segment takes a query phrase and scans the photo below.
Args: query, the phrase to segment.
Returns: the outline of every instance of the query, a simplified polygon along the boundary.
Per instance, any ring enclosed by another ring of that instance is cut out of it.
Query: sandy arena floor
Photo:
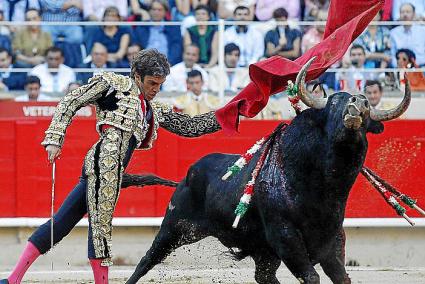
[[[216,268],[185,267],[180,269],[173,263],[163,264],[156,267],[140,280],[139,283],[150,284],[154,283],[169,284],[198,283],[196,284],[223,283],[254,283],[254,271],[250,268],[236,266],[222,269]],[[386,268],[388,269],[365,267],[347,267],[353,283],[366,283],[371,284],[386,283],[384,284],[395,283],[399,284],[406,283],[425,283],[425,268],[410,269],[398,268]],[[28,272],[22,283],[73,283],[84,284],[93,283],[91,272],[88,267],[82,267],[81,270],[44,270],[40,268],[36,268]],[[115,267],[111,269],[110,278],[110,284],[124,283],[132,272],[133,267]],[[289,272],[286,268],[281,267],[278,272],[278,277],[281,282],[291,284],[299,283]],[[331,283],[320,269],[318,269],[323,283]],[[0,277],[4,277],[8,274],[2,269],[0,273]]]

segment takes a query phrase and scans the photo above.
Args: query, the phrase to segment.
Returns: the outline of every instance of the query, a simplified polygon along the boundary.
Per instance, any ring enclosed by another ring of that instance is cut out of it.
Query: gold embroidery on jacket
[[[206,134],[210,133],[215,132],[221,129],[221,128],[216,119],[214,111],[209,112],[204,114],[196,115],[192,117],[186,114],[181,113],[172,111],[171,107],[160,103],[153,105],[159,113],[159,125],[164,128],[171,132],[175,133],[181,136],[190,137],[197,137]]]
[[[98,98],[100,97],[103,92],[109,88],[109,85],[104,81],[100,80],[100,77],[97,76],[92,78],[91,83],[83,86],[69,93],[59,102],[49,127],[45,133],[46,135],[44,141],[40,144],[45,145],[54,145],[62,147],[66,130],[71,122],[72,118],[79,108],[80,108],[94,102]]]
[[[63,145],[65,132],[70,123],[73,116],[78,109],[85,105],[92,104],[96,105],[97,127],[101,138],[88,152],[85,159],[85,168],[87,176],[87,199],[89,218],[92,230],[96,258],[105,258],[102,265],[111,265],[111,257],[112,215],[118,197],[122,174],[124,169],[122,165],[128,146],[129,140],[133,134],[136,139],[139,147],[148,132],[149,126],[142,114],[138,88],[132,79],[112,73],[102,73],[91,78],[88,84],[77,89],[65,96],[58,105],[51,123],[47,130],[43,145],[56,145],[60,147]],[[160,126],[179,135],[193,137],[216,131],[220,129],[213,112],[193,117],[173,112],[171,106],[153,100],[151,104],[153,115],[153,130],[151,138],[148,142],[149,149],[157,137],[157,131]],[[118,108],[112,111],[100,109],[96,102],[99,97],[113,95],[118,99],[117,104]],[[100,126],[104,124],[114,126],[101,133]]]
[[[131,89],[132,85],[133,84],[132,79],[127,76],[122,75],[111,72],[102,72],[101,75],[104,80],[112,87],[116,90],[119,91],[123,92],[127,92]]]
[[[170,105],[155,100],[149,103],[151,105],[154,117],[153,124],[154,122],[151,138],[147,145],[146,149],[152,148],[154,142],[157,138],[157,131],[160,126],[177,135],[188,137],[196,137],[221,130],[221,128],[216,119],[215,114],[213,111],[204,114],[198,115],[192,117],[186,114],[179,113],[173,111]],[[146,124],[145,136],[149,126]]]
[[[109,128],[104,131],[100,140],[90,150],[85,159],[86,173],[88,177],[87,192],[87,202],[90,224],[92,232],[92,237],[96,258],[103,258],[102,265],[107,266],[112,265],[112,219],[114,210],[118,199],[122,176],[124,170],[123,161],[127,151],[131,133],[114,128]]]

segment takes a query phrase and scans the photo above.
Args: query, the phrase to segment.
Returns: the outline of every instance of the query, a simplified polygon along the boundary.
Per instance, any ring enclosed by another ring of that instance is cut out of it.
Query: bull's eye
[[[369,107],[369,102],[366,100],[364,103],[364,104],[366,108]]]
[[[350,100],[351,103],[355,103],[356,101],[356,97],[351,97]]]

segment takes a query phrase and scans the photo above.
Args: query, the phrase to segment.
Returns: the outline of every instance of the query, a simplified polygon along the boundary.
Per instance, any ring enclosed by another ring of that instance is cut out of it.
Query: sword
[[[55,190],[55,183],[56,167],[56,163],[57,162],[53,161],[52,168],[52,179],[51,198],[51,240],[51,251],[53,250],[54,242],[54,219],[54,208]],[[53,261],[52,259],[51,268],[53,272]]]

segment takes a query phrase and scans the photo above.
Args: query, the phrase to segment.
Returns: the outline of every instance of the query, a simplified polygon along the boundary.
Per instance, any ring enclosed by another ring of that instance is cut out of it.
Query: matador
[[[97,119],[96,127],[100,138],[90,149],[85,158],[80,181],[69,194],[54,217],[54,244],[60,242],[87,213],[89,221],[88,240],[88,255],[96,283],[108,283],[108,266],[112,265],[111,256],[112,218],[118,197],[123,173],[128,164],[134,150],[138,148],[150,149],[157,137],[157,131],[160,126],[181,136],[194,137],[220,130],[214,112],[193,116],[174,112],[170,106],[153,100],[170,71],[169,64],[165,56],[154,49],[148,49],[139,52],[132,61],[130,77],[108,72],[93,76],[87,84],[67,94],[59,103],[42,144],[46,149],[49,161],[53,162],[59,155],[63,144],[66,130],[76,112],[82,107],[90,104],[95,106]],[[29,266],[42,254],[47,253],[51,246],[50,227],[50,220],[38,228],[31,236],[15,268],[8,279],[0,280],[0,283],[19,283]]]

